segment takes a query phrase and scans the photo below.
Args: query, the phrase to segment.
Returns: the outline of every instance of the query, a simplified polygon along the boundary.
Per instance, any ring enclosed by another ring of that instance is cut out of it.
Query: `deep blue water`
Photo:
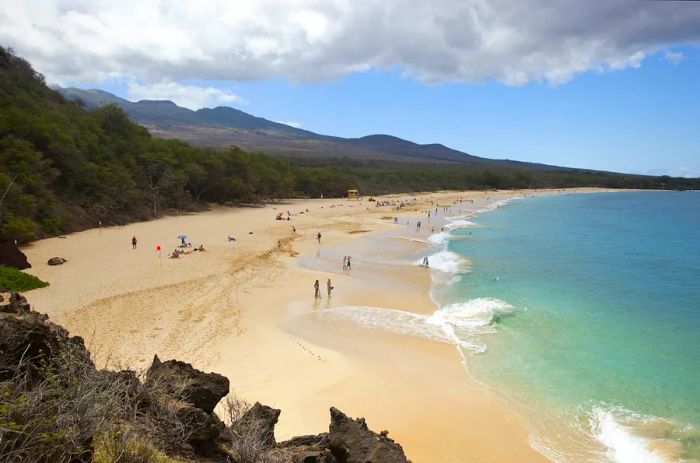
[[[469,367],[477,377],[523,404],[543,404],[567,419],[582,421],[582,413],[592,422],[588,430],[608,446],[608,455],[621,462],[652,458],[625,448],[619,448],[618,426],[634,435],[647,433],[647,441],[658,438],[681,441],[681,456],[699,458],[700,400],[700,192],[617,192],[611,193],[552,195],[519,200],[473,219],[479,226],[452,230],[447,249],[472,260],[471,271],[452,284],[443,301],[444,305],[482,298],[495,298],[513,306],[512,313],[494,318],[495,333],[480,335],[487,352],[469,356]],[[661,417],[663,424],[644,431],[643,425]],[[613,421],[613,430],[604,423],[606,417]]]

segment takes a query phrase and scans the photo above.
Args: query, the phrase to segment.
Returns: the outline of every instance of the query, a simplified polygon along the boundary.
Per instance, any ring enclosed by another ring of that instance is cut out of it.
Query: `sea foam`
[[[476,353],[484,352],[487,348],[477,339],[480,334],[496,332],[493,326],[504,314],[512,314],[514,308],[505,302],[497,299],[485,298],[479,298],[446,306],[428,315],[392,309],[367,306],[346,306],[313,312],[314,317],[324,320],[349,322],[372,329],[403,335],[408,335],[455,345]]]
[[[470,271],[469,270],[469,260],[453,252],[443,250],[429,256],[429,265],[431,269],[447,274],[453,275]],[[422,264],[422,258],[414,262],[419,265]]]
[[[662,420],[654,417],[642,417],[619,407],[601,407],[594,407],[590,415],[590,429],[595,438],[606,447],[606,456],[616,463],[636,463],[640,462],[651,463],[664,463],[672,461],[650,449],[650,441],[634,434],[633,430],[635,422],[639,425],[650,420]]]

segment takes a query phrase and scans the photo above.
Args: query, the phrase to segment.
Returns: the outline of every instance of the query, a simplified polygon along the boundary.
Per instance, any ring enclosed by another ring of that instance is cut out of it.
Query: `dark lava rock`
[[[0,265],[2,265],[16,268],[20,270],[26,269],[31,267],[25,255],[18,248],[14,241],[6,238],[0,237]]]
[[[47,264],[51,266],[55,266],[64,264],[64,263],[68,261],[64,258],[60,257],[51,257],[47,262]]]
[[[243,435],[248,435],[255,434],[258,441],[262,443],[263,448],[270,448],[276,445],[274,434],[274,429],[279,417],[281,411],[261,404],[257,401],[241,418],[233,427],[234,434]]]
[[[328,436],[330,450],[338,463],[365,463],[369,462],[380,463],[409,463],[400,445],[389,438],[387,431],[379,434],[369,430],[364,418],[354,419],[350,418],[333,406],[330,410],[331,414],[331,421]]]
[[[328,448],[328,438],[326,433],[317,435],[299,436],[278,444],[276,448],[269,453],[272,460],[287,463],[337,463],[337,461]]]
[[[229,380],[225,377],[216,373],[207,373],[197,370],[187,363],[175,360],[169,360],[162,363],[156,354],[151,365],[147,372],[147,381],[161,380],[171,396],[184,401],[210,414],[221,399],[229,393]]]
[[[77,336],[71,337],[65,329],[48,321],[48,316],[32,311],[25,298],[18,293],[11,292],[9,300],[0,303],[0,379],[10,377],[13,373],[15,368],[31,368],[33,373],[37,374],[40,366],[50,364],[63,353],[79,356],[85,360],[87,365],[93,366],[82,338]]]

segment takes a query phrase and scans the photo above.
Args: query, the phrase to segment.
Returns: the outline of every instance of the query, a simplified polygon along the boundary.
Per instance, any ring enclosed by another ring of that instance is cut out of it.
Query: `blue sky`
[[[421,143],[440,143],[475,155],[578,167],[640,173],[700,176],[700,2],[616,0],[585,2],[578,0],[367,0],[200,0],[196,2],[185,0],[6,0],[0,3],[0,44],[13,47],[53,84],[105,89],[128,99],[170,99],[192,109],[226,104],[272,120],[293,124],[320,133],[349,137],[386,133]]]
[[[504,84],[493,79],[480,83],[426,84],[395,71],[367,71],[324,82],[297,83],[281,78],[239,82],[223,81],[185,80],[184,84],[225,89],[241,97],[246,102],[229,104],[252,114],[273,120],[299,123],[302,128],[320,133],[348,137],[357,137],[377,133],[391,134],[420,143],[438,143],[476,155],[560,165],[639,173],[700,176],[700,49],[677,46],[672,50],[685,56],[679,63],[666,59],[664,50],[648,57],[638,67],[614,71],[588,71],[558,86],[539,80],[518,86]],[[106,81],[96,86],[130,99],[125,81]],[[96,87],[89,82],[69,82],[74,85],[87,88]]]

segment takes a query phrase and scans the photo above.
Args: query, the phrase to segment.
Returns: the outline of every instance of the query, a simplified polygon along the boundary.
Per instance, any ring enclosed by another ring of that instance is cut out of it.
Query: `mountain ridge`
[[[454,162],[472,164],[499,164],[538,165],[506,160],[498,160],[479,157],[446,146],[440,143],[421,144],[389,134],[372,134],[357,138],[349,138],[320,134],[256,116],[232,107],[222,106],[193,110],[179,106],[171,100],[141,100],[133,102],[99,89],[86,90],[73,87],[67,88],[56,87],[65,98],[81,100],[87,108],[95,108],[108,103],[116,104],[138,123],[144,125],[155,137],[181,139],[200,146],[221,147],[235,145],[248,150],[259,150],[270,154],[291,157],[345,157],[361,159]],[[556,165],[547,167],[559,169]]]

